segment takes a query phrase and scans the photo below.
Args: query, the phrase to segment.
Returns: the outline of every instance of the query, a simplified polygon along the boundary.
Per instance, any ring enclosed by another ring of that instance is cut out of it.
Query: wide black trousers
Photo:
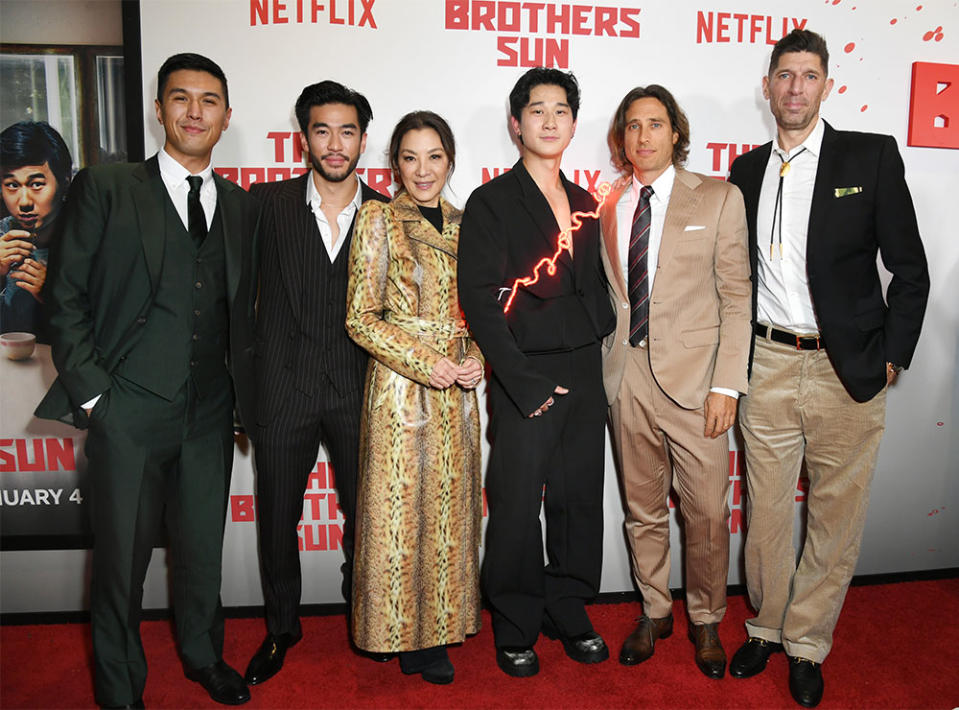
[[[542,417],[524,417],[493,376],[489,389],[491,450],[485,486],[489,510],[482,578],[483,591],[491,607],[495,646],[533,646],[545,619],[551,622],[563,635],[574,636],[593,629],[584,607],[599,591],[602,557],[604,454],[607,405],[602,380],[600,345],[596,344],[570,352],[528,356],[538,370],[571,391],[566,395],[554,395],[555,403]],[[545,511],[547,564],[543,559],[543,535],[540,519],[541,505]]]
[[[268,425],[258,427],[254,445],[262,586],[265,600],[267,629],[270,633],[301,635],[299,608],[302,584],[297,532],[297,526],[303,513],[303,500],[310,473],[314,469],[321,444],[326,446],[333,469],[338,503],[344,517],[342,544],[344,555],[342,593],[348,604],[351,596],[355,508],[362,396],[359,392],[341,395],[331,386],[312,398],[296,390]]]
[[[142,697],[148,670],[139,632],[144,580],[161,525],[165,522],[172,555],[172,598],[177,638],[183,663],[189,668],[201,668],[222,659],[224,628],[220,598],[222,545],[234,445],[232,424],[233,396],[229,380],[210,397],[199,399],[191,386],[185,385],[170,402],[117,375],[92,412],[85,450],[91,482],[94,542],[91,607],[96,702],[103,706],[127,706]]]

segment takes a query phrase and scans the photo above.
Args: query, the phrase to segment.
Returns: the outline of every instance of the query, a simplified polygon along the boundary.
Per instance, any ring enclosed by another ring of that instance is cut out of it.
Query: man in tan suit
[[[728,520],[728,430],[734,422],[739,393],[746,393],[750,332],[751,294],[743,198],[735,186],[682,169],[689,147],[689,124],[670,92],[658,85],[634,88],[622,100],[613,119],[608,136],[614,166],[631,175],[618,181],[601,212],[604,246],[602,254],[618,324],[604,351],[604,376],[614,441],[626,503],[626,526],[635,580],[643,596],[644,613],[621,649],[620,662],[631,666],[652,657],[655,641],[673,633],[672,602],[669,587],[669,514],[666,497],[674,480],[685,524],[687,604],[696,663],[707,677],[722,678],[727,661],[716,631],[725,611],[729,545]]]

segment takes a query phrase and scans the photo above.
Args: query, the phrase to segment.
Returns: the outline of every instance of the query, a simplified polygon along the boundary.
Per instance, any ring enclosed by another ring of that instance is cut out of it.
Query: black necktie
[[[205,214],[200,199],[200,191],[203,180],[201,176],[191,176],[186,177],[190,187],[187,203],[188,209],[188,230],[198,249],[202,245],[207,235],[207,224]]]
[[[640,196],[633,218],[628,255],[628,285],[631,310],[629,343],[635,347],[647,336],[649,311],[648,267],[647,258],[651,220],[650,197],[653,191],[651,186],[642,186]]]

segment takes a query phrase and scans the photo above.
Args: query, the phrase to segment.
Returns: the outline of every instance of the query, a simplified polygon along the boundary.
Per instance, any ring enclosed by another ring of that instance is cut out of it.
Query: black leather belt
[[[823,349],[822,341],[819,336],[800,336],[790,332],[778,329],[758,323],[754,325],[754,333],[762,337],[781,343],[788,345],[793,346],[798,350],[819,350]]]

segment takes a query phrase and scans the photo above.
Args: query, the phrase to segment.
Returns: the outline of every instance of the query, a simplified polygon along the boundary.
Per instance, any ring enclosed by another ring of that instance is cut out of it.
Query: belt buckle
[[[804,338],[798,335],[794,335],[796,343],[796,350],[798,351],[802,350],[802,341]],[[816,347],[817,352],[821,349],[820,340],[819,336],[814,336],[812,337],[806,337],[805,339],[810,340],[815,339]]]

